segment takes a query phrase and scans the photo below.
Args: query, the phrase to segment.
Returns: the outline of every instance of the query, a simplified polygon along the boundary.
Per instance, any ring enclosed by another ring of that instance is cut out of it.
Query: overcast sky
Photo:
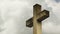
[[[43,21],[42,24],[42,28],[43,34],[60,34],[60,0],[0,0],[0,34],[33,34],[33,28],[30,28],[26,27],[26,20],[32,17],[33,15],[33,5],[37,4],[37,3],[41,5],[42,5],[42,10],[44,10],[45,9],[50,11],[50,17]]]

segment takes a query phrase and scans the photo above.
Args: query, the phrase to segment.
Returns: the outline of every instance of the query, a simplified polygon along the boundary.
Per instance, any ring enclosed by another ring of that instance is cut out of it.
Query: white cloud
[[[24,17],[30,14],[31,12],[29,12],[29,14],[27,13],[28,12],[27,9],[30,9],[29,11],[31,10],[31,7],[29,7],[29,2],[26,1],[7,1],[8,0],[0,2],[0,12],[1,12],[0,16],[4,22],[0,22],[0,23],[4,23],[2,25],[4,24],[4,26],[2,26],[0,28],[5,29],[5,30],[0,32],[0,34],[22,34],[23,33],[23,34],[27,34],[22,32],[24,32],[24,29],[26,32],[27,30],[25,30],[27,28],[25,27],[25,20],[27,17]],[[24,12],[26,12],[25,14]],[[6,28],[6,29],[5,28]],[[1,30],[1,29],[0,30]]]
[[[43,31],[46,33],[51,34],[60,34],[60,20],[59,22],[60,18],[60,6],[59,8],[60,4],[60,3],[58,3],[53,0],[45,0],[45,2],[48,6],[49,7],[53,8],[52,9],[51,13],[52,13],[54,14],[50,14],[49,20],[48,18],[46,22],[44,21],[43,27]]]

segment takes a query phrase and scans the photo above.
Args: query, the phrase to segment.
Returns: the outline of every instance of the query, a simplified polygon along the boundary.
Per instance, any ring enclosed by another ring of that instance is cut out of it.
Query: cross
[[[32,27],[33,25],[33,34],[42,34],[42,21],[49,17],[49,12],[50,11],[46,10],[41,11],[41,5],[37,4],[36,3],[33,7],[33,17],[27,20],[26,23],[27,28],[28,27]]]

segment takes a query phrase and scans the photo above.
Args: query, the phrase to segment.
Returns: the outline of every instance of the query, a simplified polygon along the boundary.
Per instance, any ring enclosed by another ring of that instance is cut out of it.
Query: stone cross
[[[33,25],[33,34],[42,34],[42,23],[41,22],[47,18],[49,17],[49,11],[45,10],[41,11],[41,5],[37,4],[36,3],[33,7],[33,17],[27,20],[26,23],[27,28],[28,27],[32,27]]]

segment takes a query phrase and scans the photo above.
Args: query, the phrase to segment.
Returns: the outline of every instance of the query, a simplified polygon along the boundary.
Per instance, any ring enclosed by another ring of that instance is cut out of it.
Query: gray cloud
[[[58,4],[60,1],[60,0],[55,0]]]

